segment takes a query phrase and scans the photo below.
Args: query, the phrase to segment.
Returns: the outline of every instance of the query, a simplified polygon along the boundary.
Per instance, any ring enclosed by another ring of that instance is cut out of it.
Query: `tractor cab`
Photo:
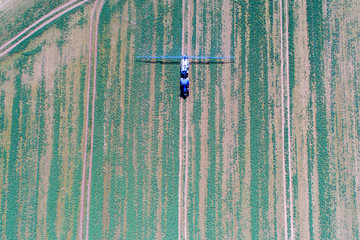
[[[181,78],[186,79],[188,78],[188,71],[181,71]]]

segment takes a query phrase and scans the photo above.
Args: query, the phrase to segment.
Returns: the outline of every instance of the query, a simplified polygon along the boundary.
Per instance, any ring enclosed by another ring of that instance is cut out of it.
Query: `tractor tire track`
[[[188,203],[187,205],[188,199],[188,170],[189,166],[188,155],[188,138],[189,118],[188,116],[189,112],[189,106],[188,108],[189,103],[187,102],[190,100],[187,100],[186,105],[186,123],[185,136],[185,168],[185,183],[184,204],[184,238],[187,239],[188,239],[187,235],[188,235],[187,227],[188,223],[188,216],[187,218],[188,212]]]
[[[80,0],[72,0],[53,10],[48,13],[36,21],[26,28],[21,32],[11,39],[3,44],[4,45],[0,46],[0,50],[4,49],[5,48],[20,37],[21,36],[27,32],[47,18],[52,16],[56,13],[61,10],[78,1]]]
[[[293,213],[293,199],[292,178],[292,167],[291,162],[292,158],[291,151],[291,129],[290,102],[290,86],[289,88],[290,83],[289,74],[290,74],[289,67],[289,17],[288,0],[285,0],[285,9],[286,15],[285,24],[286,46],[286,73],[287,95],[287,112],[288,144],[288,148],[289,170],[289,177],[290,205],[290,222],[291,234],[290,238],[293,240],[294,238],[294,234]]]
[[[182,139],[182,133],[183,129],[182,124],[183,106],[183,103],[181,99],[180,100],[180,104],[179,108],[180,108],[179,114],[180,118],[179,122],[180,126],[179,135],[179,185],[178,192],[179,190],[178,199],[179,204],[178,209],[178,238],[181,239],[181,223],[182,197]]]
[[[182,120],[183,114],[183,102],[180,95],[179,108],[179,173],[178,202],[178,239],[180,240],[181,238],[181,233],[182,233],[181,229],[182,223],[181,225],[182,220],[181,216],[182,208],[182,179],[183,175],[182,170],[183,165],[182,160],[182,147],[183,133],[182,135],[183,129],[183,124]],[[184,22],[185,16],[185,11],[186,9],[185,0],[183,0],[182,5],[182,55],[186,54],[185,53],[185,20]]]
[[[82,176],[81,189],[80,206],[79,227],[79,235],[78,239],[82,239],[83,231],[83,222],[84,208],[85,188],[86,172],[86,168],[87,146],[88,135],[89,115],[90,91],[91,73],[92,51],[92,41],[93,23],[96,7],[98,0],[96,0],[92,11],[90,25],[89,41],[88,66],[88,71],[87,75],[88,75],[87,83],[88,87],[87,89],[86,108],[86,114],[85,119],[86,117],[85,130],[85,136],[83,159],[83,167]]]
[[[1,53],[0,54],[0,58],[1,58],[7,54],[16,47],[24,41],[47,25],[63,15],[76,8],[89,1],[90,0],[84,0],[68,8],[62,12],[57,14],[46,21],[29,33],[20,40],[7,49]],[[9,44],[5,42],[4,46]]]
[[[96,18],[95,40],[94,47],[95,52],[94,61],[93,83],[93,89],[92,110],[92,116],[91,137],[91,147],[90,151],[89,168],[88,180],[87,195],[87,212],[86,231],[86,240],[89,238],[89,228],[90,210],[91,188],[92,167],[93,149],[94,128],[95,106],[96,91],[97,69],[97,55],[98,33],[100,16],[105,0],[102,0],[99,7]],[[96,6],[95,4],[94,7]]]
[[[189,128],[189,110],[190,98],[192,99],[193,94],[191,92],[191,94],[186,101],[186,111],[185,122],[186,126],[185,133],[185,187],[184,192],[185,190],[184,197],[184,238],[188,240],[188,188],[189,182],[188,178],[189,159],[188,155],[189,155],[188,151],[189,147],[189,140],[188,136]],[[187,47],[186,52],[188,56],[192,53],[190,51],[191,47],[191,27],[192,11],[192,7],[191,0],[188,0],[187,15]]]
[[[288,233],[287,235],[288,230],[287,221],[287,212],[286,181],[285,156],[285,135],[284,131],[285,127],[285,123],[284,102],[284,67],[283,46],[283,19],[282,15],[283,11],[282,4],[282,0],[279,1],[280,15],[280,60],[281,58],[280,65],[281,89],[281,127],[282,155],[282,164],[283,186],[283,200],[284,222],[284,239],[287,240],[288,238]]]

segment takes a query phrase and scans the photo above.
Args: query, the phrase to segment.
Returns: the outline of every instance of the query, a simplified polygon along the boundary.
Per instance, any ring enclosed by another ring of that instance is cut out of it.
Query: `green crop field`
[[[360,85],[360,5],[359,1],[283,0],[197,0],[169,1],[131,0],[127,1],[107,0],[99,10],[98,41],[96,49],[89,44],[92,9],[100,0],[87,2],[49,23],[0,59],[0,239],[77,239],[82,225],[82,238],[97,239],[175,239],[179,238],[200,239],[285,239],[360,239],[360,233]],[[68,1],[0,1],[0,47],[39,18]],[[190,63],[190,96],[185,101],[179,97],[179,62],[175,60],[146,61],[135,56],[180,56],[183,50],[188,56],[235,56],[233,61],[203,60]],[[96,86],[93,82],[94,59],[90,67],[88,58],[90,50],[97,51]],[[84,220],[80,221],[82,195],[84,199]],[[92,160],[91,183],[88,177]],[[82,164],[87,152],[85,170]]]

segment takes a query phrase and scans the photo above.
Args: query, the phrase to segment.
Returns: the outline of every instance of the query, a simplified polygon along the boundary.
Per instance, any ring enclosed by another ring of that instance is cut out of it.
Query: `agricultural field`
[[[0,0],[0,239],[360,239],[360,105],[360,1],[280,0],[168,0],[164,1],[154,0],[68,0],[56,1],[34,0]],[[190,65],[190,96],[186,100],[179,98],[179,60],[142,60],[135,56],[184,56],[235,56],[234,60],[193,60]],[[42,26],[38,20],[55,10],[62,7],[63,13]],[[27,35],[33,22],[34,33]],[[15,41],[9,41],[23,31]]]

